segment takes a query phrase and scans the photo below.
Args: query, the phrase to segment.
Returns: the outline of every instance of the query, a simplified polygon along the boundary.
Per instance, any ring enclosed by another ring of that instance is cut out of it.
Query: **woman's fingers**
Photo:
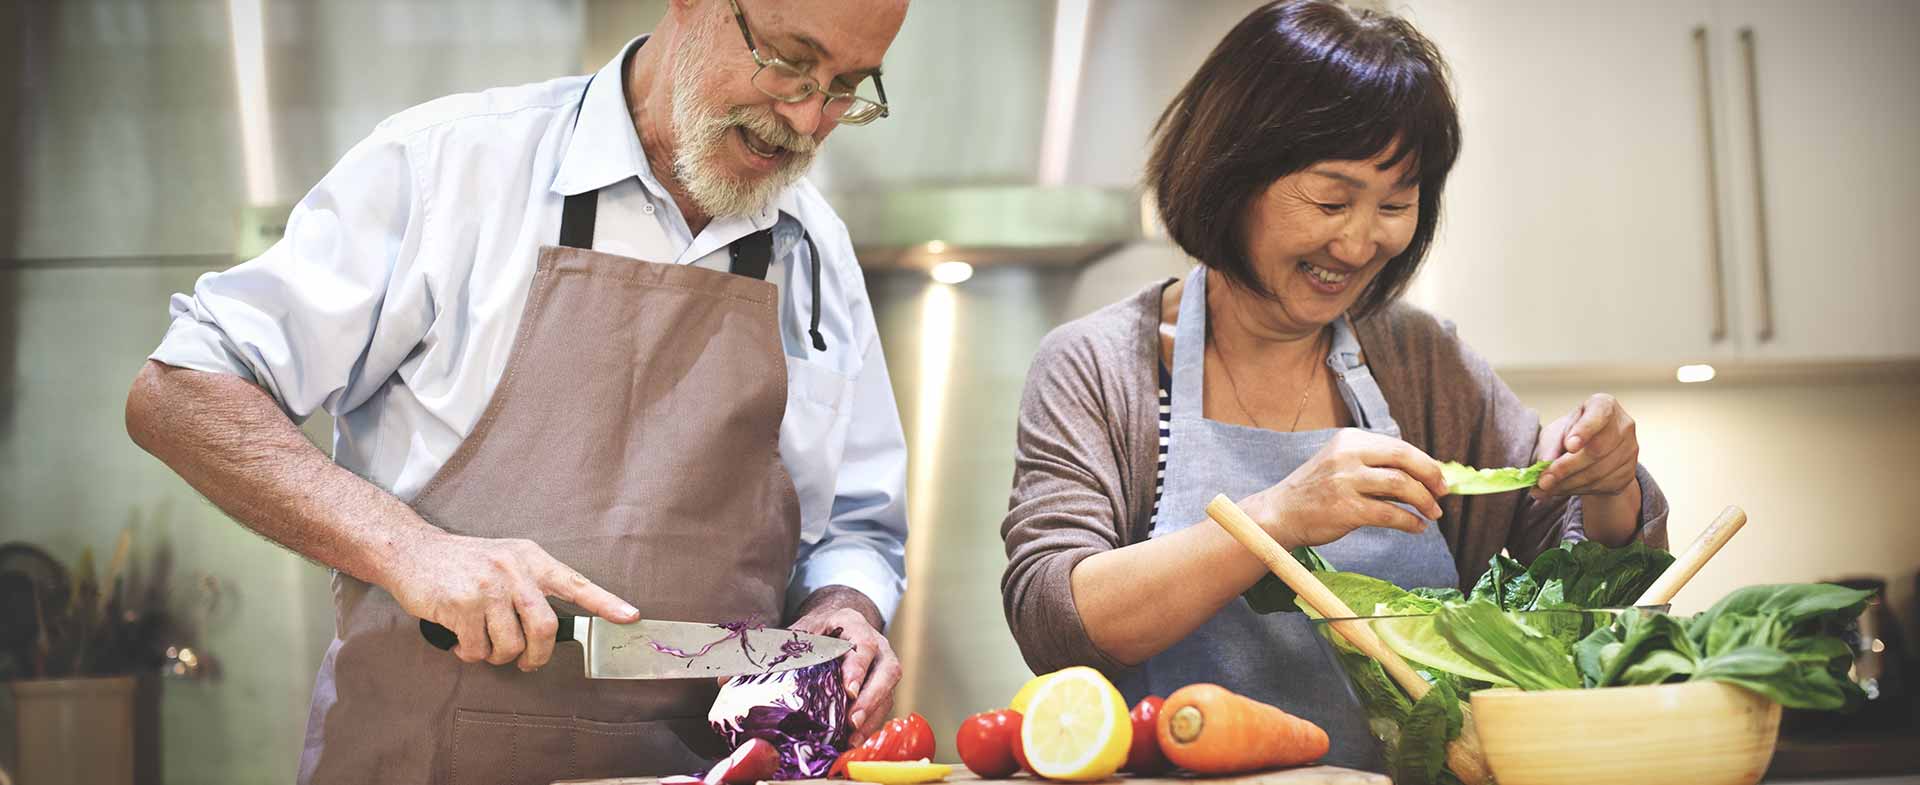
[[[1418,510],[1429,519],[1438,519],[1441,515],[1441,509],[1434,495],[1428,487],[1405,472],[1395,469],[1370,468],[1362,470],[1355,482],[1355,488],[1361,495],[1402,502]]]
[[[1579,408],[1580,413],[1569,428],[1564,440],[1566,452],[1578,452],[1584,448],[1612,422],[1619,410],[1618,402],[1611,396],[1603,393],[1593,395]]]
[[[1611,395],[1595,394],[1555,426],[1566,420],[1566,434],[1559,440],[1564,443],[1565,452],[1551,458],[1554,462],[1543,472],[1539,485],[1540,492],[1562,495],[1593,493],[1616,493],[1624,488],[1623,474],[1630,475],[1638,454],[1636,427],[1633,420]],[[1544,446],[1551,433],[1543,432],[1542,441]]]
[[[1555,461],[1566,453],[1564,445],[1566,433],[1582,410],[1577,406],[1574,410],[1550,423],[1543,428],[1537,442],[1536,451],[1537,460]]]
[[[1624,489],[1624,482],[1618,481],[1623,473],[1630,478],[1637,463],[1637,451],[1632,449],[1615,449],[1605,453],[1594,453],[1584,464],[1562,474],[1557,474],[1548,490],[1563,494],[1576,494],[1592,492],[1615,493]],[[1593,451],[1583,451],[1580,456]]]
[[[1352,431],[1360,436],[1352,437],[1350,452],[1366,466],[1398,470],[1427,488],[1431,497],[1446,495],[1446,486],[1439,462],[1405,441],[1363,431]]]
[[[1388,502],[1375,499],[1367,501],[1364,508],[1364,519],[1370,524],[1416,534],[1422,533],[1428,525],[1423,520],[1404,508]]]

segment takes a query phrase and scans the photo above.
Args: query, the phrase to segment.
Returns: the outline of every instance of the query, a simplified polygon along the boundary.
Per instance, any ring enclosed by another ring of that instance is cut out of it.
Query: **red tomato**
[[[862,744],[862,748],[867,750],[868,754],[865,760],[884,761],[898,761],[907,759],[899,756],[904,752],[903,745],[904,730],[901,726],[901,721],[896,719],[888,721]]]
[[[991,779],[1009,777],[1022,768],[1021,762],[1014,757],[1013,749],[1019,742],[1020,714],[1011,710],[1000,710],[976,714],[968,718],[961,726],[956,739],[958,754],[966,767],[981,777]]]
[[[1130,715],[1133,732],[1133,739],[1127,759],[1121,770],[1130,773],[1151,775],[1166,772],[1171,766],[1160,748],[1155,724],[1165,701],[1157,696],[1148,696],[1133,708]]]
[[[935,750],[935,741],[932,729],[923,716],[915,713],[906,718],[897,718],[889,720],[860,746],[866,757],[854,760],[890,761],[914,761],[933,758]]]
[[[1023,717],[1019,712],[1010,709],[1004,710],[1010,717],[1011,752],[1022,771],[1034,772],[1025,754],[1021,731]]]
[[[841,753],[832,764],[827,775],[829,779],[845,778],[849,776],[847,766],[851,762],[864,761],[870,758],[871,751],[865,744],[861,746]]]
[[[904,720],[895,720],[903,723],[904,749],[904,757],[899,759],[908,761],[931,760],[936,751],[936,739],[930,725],[922,715],[913,712]]]

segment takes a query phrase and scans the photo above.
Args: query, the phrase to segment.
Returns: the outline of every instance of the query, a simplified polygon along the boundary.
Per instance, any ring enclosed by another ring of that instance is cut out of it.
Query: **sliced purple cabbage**
[[[848,720],[850,700],[844,685],[839,658],[817,665],[736,678],[721,688],[709,715],[710,726],[733,749],[756,737],[775,745],[781,759],[774,780],[824,778],[836,757],[847,748],[852,729]]]

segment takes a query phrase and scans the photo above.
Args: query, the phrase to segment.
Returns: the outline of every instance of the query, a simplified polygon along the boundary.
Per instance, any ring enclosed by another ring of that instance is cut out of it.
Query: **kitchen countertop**
[[[1862,783],[1901,782],[1920,783],[1920,728],[1903,726],[1874,730],[1822,730],[1803,729],[1781,734],[1765,782],[1858,782]]]

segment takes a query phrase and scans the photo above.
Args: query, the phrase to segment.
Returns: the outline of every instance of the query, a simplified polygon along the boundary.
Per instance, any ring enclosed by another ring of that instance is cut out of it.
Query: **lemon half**
[[[1044,677],[1027,702],[1020,735],[1028,762],[1036,773],[1049,779],[1084,782],[1102,780],[1114,775],[1125,761],[1132,741],[1132,725],[1123,696],[1103,675],[1091,668],[1074,667]]]

